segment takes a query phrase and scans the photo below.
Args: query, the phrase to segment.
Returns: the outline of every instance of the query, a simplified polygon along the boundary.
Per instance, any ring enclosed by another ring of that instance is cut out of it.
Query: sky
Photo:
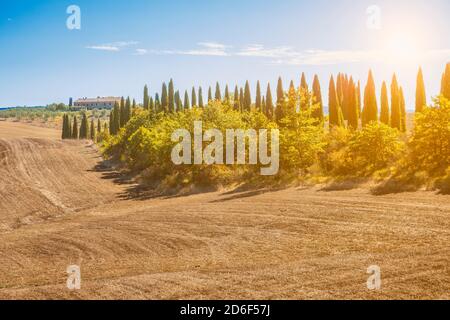
[[[161,83],[172,78],[180,93],[202,85],[204,93],[218,81],[223,89],[227,83],[232,89],[236,84],[242,87],[247,79],[254,89],[258,79],[264,87],[270,82],[274,93],[277,79],[281,75],[286,87],[292,79],[299,86],[301,73],[305,72],[310,85],[315,74],[319,76],[326,104],[330,75],[340,72],[348,73],[365,85],[369,68],[373,70],[378,92],[383,80],[389,81],[395,71],[405,92],[408,109],[414,109],[415,79],[419,66],[423,67],[428,99],[439,93],[441,75],[450,59],[450,18],[450,0],[358,0],[318,0],[314,1],[292,0],[230,0],[224,1],[208,0],[172,1],[140,0],[73,0],[69,1],[61,0],[2,0],[0,6],[0,107],[44,105],[55,102],[68,102],[69,97],[130,96],[141,102],[144,84],[148,84],[151,94],[161,90]],[[80,10],[80,29],[67,28],[67,20],[73,21],[66,9],[75,4]]]

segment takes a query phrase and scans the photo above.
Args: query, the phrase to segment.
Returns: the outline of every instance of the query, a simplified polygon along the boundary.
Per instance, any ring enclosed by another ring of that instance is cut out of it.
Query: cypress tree
[[[120,116],[121,116],[120,112],[120,108],[118,104],[117,103],[114,109],[114,133],[112,134],[117,134],[119,132],[120,126]]]
[[[281,77],[279,77],[277,87],[277,101],[276,106],[275,115],[277,122],[284,118],[285,114],[284,113],[285,103],[285,99],[283,86]]]
[[[165,112],[169,112],[169,104],[168,93],[166,83],[163,83],[162,89],[161,100],[161,111]]]
[[[257,81],[256,96],[255,106],[257,111],[260,112],[264,111],[263,110],[262,107],[261,92],[260,83],[261,82]]]
[[[344,78],[342,74],[340,72],[337,77],[336,84],[336,89],[338,100],[339,105],[341,108],[342,110],[343,102],[343,97],[344,99],[343,92],[343,80]]]
[[[446,66],[446,69],[442,77],[441,88],[441,93],[446,99],[450,100],[450,64],[449,62]]]
[[[79,138],[78,129],[78,125],[77,118],[75,115],[74,117],[73,129],[72,134],[72,139],[77,139]]]
[[[381,106],[380,121],[386,125],[390,125],[390,114],[388,96],[387,87],[386,82],[383,81],[381,93]]]
[[[267,87],[266,96],[266,114],[267,118],[272,119],[273,119],[274,114],[274,110],[273,99],[270,86],[270,82]]]
[[[324,119],[323,104],[321,89],[320,82],[317,74],[314,76],[313,85],[313,94],[314,104],[318,107],[312,112],[312,116],[317,119],[322,123]]]
[[[188,110],[188,108],[189,110],[191,106],[190,105],[189,96],[187,90],[185,91],[184,102],[184,109]]]
[[[335,84],[333,76],[332,75],[330,80],[329,87],[329,112],[330,130],[334,127],[343,127],[344,125],[342,112],[339,103],[339,101]]]
[[[297,94],[295,86],[293,81],[291,81],[290,84],[288,94],[287,110],[290,114],[298,112],[297,111]]]
[[[147,110],[149,109],[149,102],[150,102],[148,90],[148,86],[146,84],[144,87],[144,93],[143,104],[143,108]]]
[[[234,94],[234,102],[233,106],[234,110],[239,111],[240,109],[239,92],[238,86],[236,84]]]
[[[244,92],[243,88],[240,88],[239,105],[239,109],[241,112],[244,111],[245,98],[244,97]]]
[[[192,89],[191,98],[192,96],[192,107],[196,107],[197,105],[197,100],[195,88],[194,86]]]
[[[114,113],[114,109],[116,108],[117,103],[115,103],[115,105],[113,109],[113,110],[111,110],[109,118],[109,131],[110,135],[114,135],[115,134],[114,123],[115,125]]]
[[[125,107],[126,109],[124,97],[121,98],[119,113],[120,113],[118,120],[119,118],[119,125],[118,127],[119,129],[124,126],[126,119],[126,112]]]
[[[357,103],[357,90],[354,82],[352,77],[350,77],[350,79],[347,85],[347,104],[348,110],[347,108],[348,116],[348,127],[357,130],[359,125],[359,119]]]
[[[100,118],[98,118],[97,125],[97,133],[100,134],[102,129],[101,126],[101,122]]]
[[[420,113],[418,112],[422,112],[427,103],[426,98],[425,84],[424,83],[422,68],[419,68],[419,71],[417,76],[416,91],[416,99],[415,112]]]
[[[183,107],[183,106],[180,95],[179,91],[177,90],[174,95],[174,101],[175,105],[174,106],[174,111],[178,112],[182,111]]]
[[[68,114],[67,116],[67,120],[68,124],[67,129],[68,129],[67,134],[67,139],[72,139],[72,125],[71,120]]]
[[[358,117],[361,118],[362,111],[361,109],[362,105],[361,94],[361,86],[360,81],[358,81],[357,92],[357,101],[358,113]]]
[[[199,97],[199,108],[203,108],[202,109],[204,108],[203,95],[202,91],[202,87],[199,87],[198,95]]]
[[[252,105],[251,97],[250,86],[248,81],[247,80],[245,85],[244,100],[244,107],[246,111],[250,111],[251,109],[251,103]]]
[[[391,85],[391,127],[397,129],[401,132],[401,114],[400,97],[399,88],[396,75],[394,73]]]
[[[160,98],[158,93],[155,94],[155,98],[154,107],[156,112],[158,113],[163,111],[162,102],[161,104]]]
[[[95,127],[94,120],[92,117],[91,121],[90,130],[90,139],[93,141],[95,141],[95,131],[96,133]]]
[[[303,72],[302,72],[300,84],[300,93],[302,97],[307,96],[305,95],[309,94],[309,88],[306,79],[305,73]],[[310,102],[303,99],[300,99],[300,110],[304,111],[308,111],[310,106],[307,104]]]
[[[225,94],[224,99],[226,103],[229,103],[230,99],[230,96],[229,89],[228,85],[226,85],[225,90]]]
[[[149,110],[152,112],[156,111],[155,110],[155,106],[154,102],[153,97],[150,97],[149,102]]]
[[[407,124],[406,126],[407,120],[406,105],[404,96],[403,89],[401,86],[399,89],[400,113],[401,111],[401,130],[402,132],[406,132],[407,128]]]
[[[364,105],[362,121],[363,121],[363,127],[373,121],[378,122],[378,111],[376,94],[375,83],[373,77],[372,71],[370,69],[369,73],[368,80],[366,87],[364,99]]]
[[[66,134],[67,134],[66,130],[67,128],[66,115],[63,115],[62,133],[62,136],[61,137],[63,140],[66,139]]]
[[[266,107],[266,103],[265,98],[263,95],[261,105],[261,109],[260,113],[261,112],[266,115],[267,114]]]
[[[124,122],[122,126],[124,126],[128,123],[131,118],[132,110],[130,97],[127,97],[125,108],[125,114],[124,112],[125,117]]]
[[[174,95],[175,93],[173,80],[171,79],[169,83],[168,96],[168,104],[169,112],[173,113],[175,110],[175,99]]]
[[[208,104],[212,101],[213,97],[212,99],[212,90],[211,85],[208,90]]]
[[[87,139],[88,137],[88,131],[87,118],[86,113],[83,113],[80,127],[79,138],[82,139]]]
[[[217,101],[221,101],[222,99],[221,93],[220,86],[218,82],[216,82],[215,96],[215,100]]]

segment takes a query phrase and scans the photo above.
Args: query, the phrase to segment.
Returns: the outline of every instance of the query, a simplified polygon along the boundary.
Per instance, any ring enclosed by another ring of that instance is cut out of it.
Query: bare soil
[[[450,299],[450,197],[426,191],[375,196],[365,186],[344,191],[321,187],[302,187],[277,190],[226,191],[174,197],[159,197],[140,193],[136,184],[107,166],[92,143],[79,141],[61,141],[57,130],[34,127],[19,123],[0,122],[0,299]],[[66,288],[67,267],[73,264],[81,266],[81,291],[71,291]],[[377,264],[381,269],[382,289],[374,292],[367,289],[367,267]]]

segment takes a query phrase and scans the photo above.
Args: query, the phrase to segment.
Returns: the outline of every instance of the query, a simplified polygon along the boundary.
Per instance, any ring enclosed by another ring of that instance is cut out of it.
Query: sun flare
[[[387,60],[394,63],[415,62],[419,61],[421,56],[421,52],[420,45],[418,37],[411,32],[399,32],[392,35],[389,39],[386,46],[386,56]]]

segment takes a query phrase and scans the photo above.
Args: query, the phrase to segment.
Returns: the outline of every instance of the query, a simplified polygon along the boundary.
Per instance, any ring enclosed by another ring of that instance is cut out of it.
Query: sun
[[[391,62],[396,63],[415,62],[419,60],[421,55],[420,44],[417,37],[411,32],[399,32],[390,36],[386,46],[386,59]]]

